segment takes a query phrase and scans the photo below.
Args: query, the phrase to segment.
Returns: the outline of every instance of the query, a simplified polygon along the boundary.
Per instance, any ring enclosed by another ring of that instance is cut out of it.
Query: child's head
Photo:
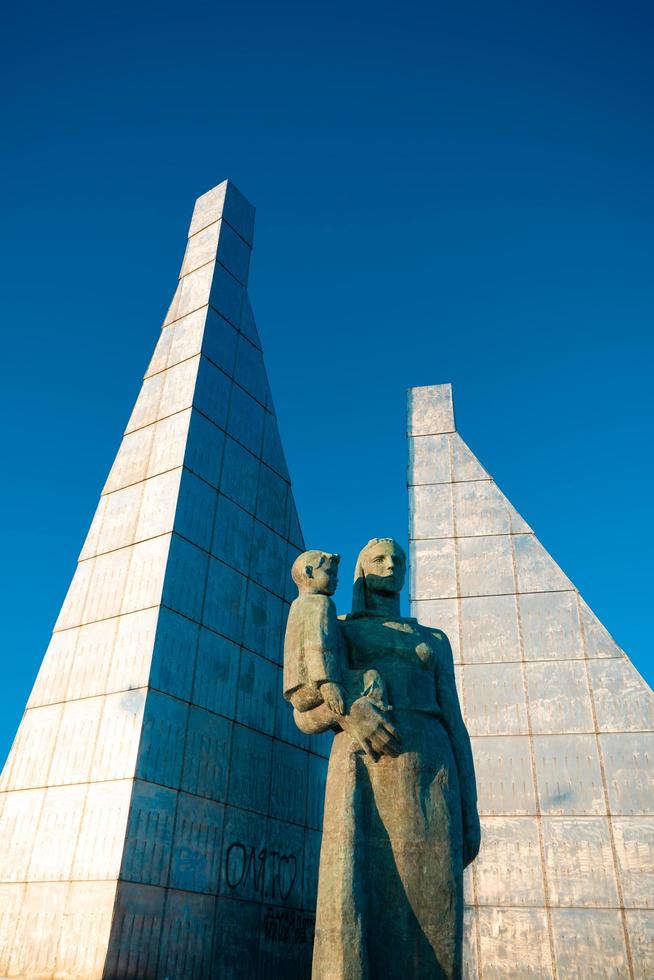
[[[297,586],[299,593],[314,593],[332,596],[337,588],[338,568],[340,560],[340,555],[327,553],[317,550],[311,550],[300,554],[293,564],[291,572],[293,580]]]

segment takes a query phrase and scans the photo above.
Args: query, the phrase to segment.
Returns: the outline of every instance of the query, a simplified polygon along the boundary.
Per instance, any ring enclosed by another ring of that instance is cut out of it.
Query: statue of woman
[[[360,553],[356,566],[352,613],[340,620],[352,669],[377,669],[385,680],[392,721],[385,706],[360,697],[345,716],[338,716],[325,704],[295,716],[296,723],[307,733],[336,729],[327,776],[312,976],[313,980],[428,980],[460,978],[462,967],[463,870],[478,854],[480,839],[474,770],[469,738],[461,715],[455,684],[451,647],[445,634],[400,615],[399,599],[406,572],[406,558],[400,546],[390,538],[371,540]]]

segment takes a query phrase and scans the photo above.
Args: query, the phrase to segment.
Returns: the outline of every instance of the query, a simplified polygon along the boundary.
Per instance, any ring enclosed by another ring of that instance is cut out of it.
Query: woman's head
[[[406,555],[401,547],[393,538],[374,538],[363,548],[358,557],[355,569],[352,613],[361,612],[371,607],[371,598],[373,594],[399,595],[404,583],[406,571]]]

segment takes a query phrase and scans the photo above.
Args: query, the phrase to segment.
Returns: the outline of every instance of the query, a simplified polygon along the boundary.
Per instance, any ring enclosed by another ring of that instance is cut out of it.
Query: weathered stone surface
[[[288,608],[288,559],[304,547],[246,285],[255,209],[226,181],[197,201],[177,290],[86,539],[76,571],[0,782],[0,976],[70,980],[151,980],[294,974],[309,962],[315,903],[315,856],[320,836],[325,769],[324,747],[277,721],[281,668],[281,630]]]
[[[467,904],[464,977],[479,978],[633,978],[654,975],[651,952],[654,947],[654,850],[652,821],[654,814],[654,695],[528,526],[503,495],[456,431],[449,384],[411,390],[408,413],[412,612],[435,628],[441,626],[456,639],[457,669],[464,718],[472,736],[482,822],[482,845],[465,898]],[[450,532],[443,502],[451,499],[454,513]]]
[[[399,595],[405,578],[406,560],[402,549],[392,539],[374,539],[361,552],[356,567],[352,613],[340,621],[318,619],[302,604],[295,606],[300,622],[289,621],[285,651],[295,721],[305,733],[336,729],[327,776],[312,975],[315,980],[355,980],[380,977],[456,978],[462,976],[463,870],[477,855],[479,840],[475,779],[470,743],[459,709],[451,648],[445,634],[400,616]],[[348,671],[340,664],[341,674],[362,675],[367,685],[358,697],[344,684],[340,702],[325,691],[325,653],[335,651],[347,659]],[[308,650],[321,652],[314,673],[323,680],[313,698],[295,683],[299,678],[297,664]],[[308,554],[297,559],[303,567],[309,563]],[[333,591],[333,581],[324,581],[325,590]]]

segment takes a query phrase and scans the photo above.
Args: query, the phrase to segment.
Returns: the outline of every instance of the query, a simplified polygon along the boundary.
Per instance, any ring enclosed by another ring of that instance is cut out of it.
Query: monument
[[[466,885],[465,976],[469,978],[631,978],[643,980],[654,976],[654,695],[532,531],[507,500],[456,430],[450,385],[411,388],[408,403],[409,466],[410,596],[412,613],[422,622],[444,629],[452,643],[464,719],[471,736],[478,786],[482,833],[480,856],[470,869]]]
[[[470,741],[459,708],[451,647],[442,631],[425,627],[400,613],[400,596],[406,573],[406,556],[393,539],[375,538],[362,549],[355,570],[352,611],[339,622],[325,614],[318,620],[312,607],[334,592],[333,576],[318,582],[313,551],[297,559],[307,574],[295,576],[301,594],[291,609],[285,647],[285,695],[293,702],[296,724],[307,734],[336,728],[327,777],[312,980],[356,980],[413,977],[423,980],[457,980],[462,976],[463,870],[478,854],[480,833]],[[320,663],[345,661],[338,671],[340,698],[334,695],[336,667],[318,670],[314,679],[294,669],[297,660],[317,652]]]
[[[283,630],[291,596],[290,566],[304,546],[247,289],[255,210],[227,180],[197,199],[179,282],[82,552],[0,782],[0,977],[81,979],[306,977],[309,971],[328,738],[312,739],[298,731],[281,696]]]
[[[314,969],[319,980],[382,975],[458,976],[462,951],[464,978],[566,979],[654,978],[654,695],[456,431],[449,385],[410,389],[409,399],[410,620],[398,614],[404,563],[397,543],[377,538],[362,550],[357,567],[352,613],[336,628],[349,650],[329,646],[336,617],[330,601],[337,556],[315,552],[307,559],[247,288],[255,210],[227,180],[197,200],[176,290],[0,781],[0,976],[26,980],[272,980],[310,977],[325,780],[332,738],[323,731],[341,728],[331,753]],[[397,665],[408,649],[445,681],[437,693],[441,720]],[[289,629],[293,665],[283,673],[283,637],[294,588],[290,568],[306,599]],[[464,723],[470,733],[481,815],[481,850],[460,887],[460,871],[476,854],[474,776]],[[429,819],[411,803],[425,799],[423,779],[429,780]],[[447,664],[451,645],[463,722]]]

